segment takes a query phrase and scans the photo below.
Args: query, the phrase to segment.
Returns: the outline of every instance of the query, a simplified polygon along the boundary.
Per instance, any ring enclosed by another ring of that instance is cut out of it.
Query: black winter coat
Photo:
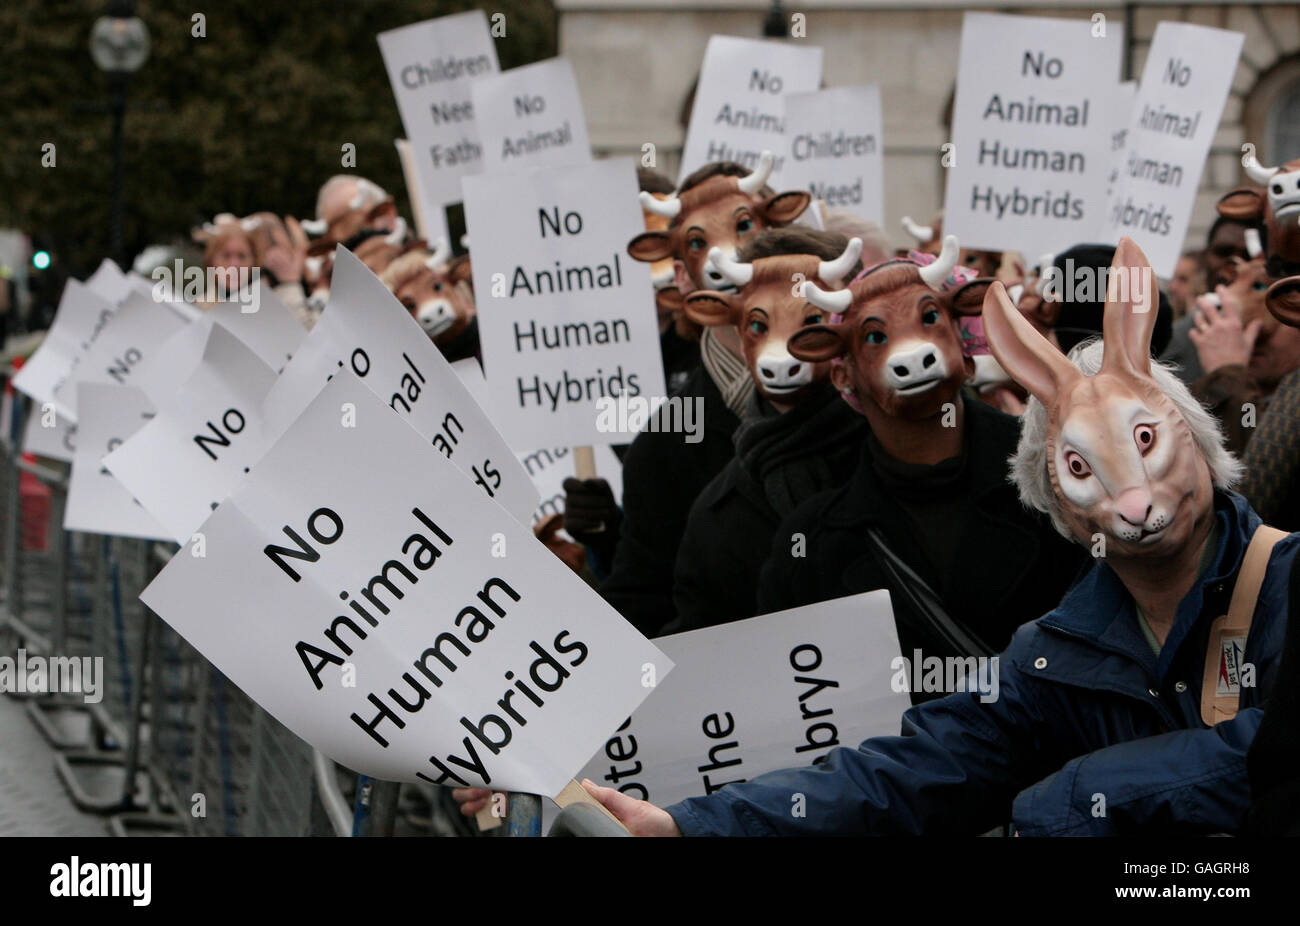
[[[756,616],[759,573],[772,547],[774,534],[782,519],[809,498],[844,485],[853,474],[868,427],[867,421],[827,384],[823,392],[780,415],[764,401],[752,406],[733,437],[738,453],[702,492],[693,506],[678,553],[674,581],[677,619],[661,632],[672,633],[717,625]]]
[[[733,455],[732,435],[738,424],[738,417],[725,405],[720,392],[702,365],[695,369],[678,395],[704,397],[702,439],[697,443],[687,443],[684,434],[645,430],[634,439],[623,461],[623,522],[610,573],[600,587],[600,593],[620,614],[646,636],[656,636],[675,616],[673,597],[673,568],[690,509],[699,492],[719,473]]]
[[[926,503],[951,504],[951,516],[925,527],[946,533],[944,550],[936,555],[933,535],[928,540],[897,500],[897,488],[887,487],[870,449],[865,449],[851,481],[841,490],[823,493],[798,508],[779,527],[761,577],[758,605],[762,614],[882,588],[890,589],[902,653],[910,659],[917,648],[926,656],[964,656],[925,631],[893,585],[864,532],[868,526],[876,526],[891,550],[927,582],[942,601],[948,616],[998,652],[1006,648],[1016,628],[1052,610],[1090,561],[1086,550],[1057,534],[1046,517],[1024,507],[1008,477],[1008,460],[1018,443],[1019,421],[979,401],[965,402],[964,464],[957,479],[930,493]],[[802,556],[793,556],[791,537],[800,532],[806,539]]]

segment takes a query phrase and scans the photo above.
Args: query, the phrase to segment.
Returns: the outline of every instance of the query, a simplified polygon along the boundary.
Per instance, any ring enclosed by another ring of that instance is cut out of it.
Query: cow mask
[[[723,272],[736,291],[700,290],[686,297],[685,310],[691,320],[703,326],[734,325],[740,334],[742,350],[752,378],[761,395],[779,406],[795,405],[810,395],[816,385],[826,380],[829,362],[809,362],[792,356],[786,344],[790,337],[807,326],[823,323],[825,311],[809,302],[797,281],[816,278],[837,291],[846,275],[856,266],[862,249],[862,239],[852,238],[841,256],[829,261],[810,255],[783,255],[761,258],[749,263],[736,263],[716,248],[709,258]]]
[[[804,191],[790,191],[763,196],[761,192],[771,172],[773,160],[771,153],[764,151],[756,170],[744,177],[714,175],[689,189],[661,200],[644,191],[640,197],[643,209],[669,219],[667,230],[643,232],[629,243],[628,252],[634,259],[651,263],[668,259],[681,260],[694,288],[733,292],[736,288],[709,256],[715,250],[734,261],[740,243],[764,228],[789,224],[806,210],[812,195]]]
[[[1226,218],[1244,222],[1263,222],[1267,233],[1266,266],[1269,274],[1275,281],[1265,294],[1265,305],[1278,321],[1293,327],[1300,327],[1300,159],[1293,160],[1280,167],[1264,167],[1251,155],[1242,162],[1248,177],[1265,187],[1263,191],[1243,187],[1224,195],[1217,204],[1218,213]]]

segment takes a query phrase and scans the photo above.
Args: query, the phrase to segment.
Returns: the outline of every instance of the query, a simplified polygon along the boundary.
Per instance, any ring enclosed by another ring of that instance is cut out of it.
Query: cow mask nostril
[[[923,361],[923,368],[928,368],[932,366],[936,361],[936,355],[932,354],[927,354]]]
[[[910,371],[906,366],[897,365],[892,368],[898,377],[904,377],[908,376]]]
[[[789,371],[789,375],[793,376],[798,374],[801,368],[801,364],[794,364]]]
[[[761,372],[764,377],[770,379],[774,377],[773,371],[766,369],[762,369]]]

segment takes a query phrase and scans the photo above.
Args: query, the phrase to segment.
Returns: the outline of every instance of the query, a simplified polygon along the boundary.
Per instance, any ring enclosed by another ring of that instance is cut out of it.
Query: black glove
[[[569,477],[564,480],[563,487],[566,494],[565,503],[564,530],[576,540],[585,544],[609,540],[616,537],[623,517],[610,486],[606,480],[599,478],[585,480]]]

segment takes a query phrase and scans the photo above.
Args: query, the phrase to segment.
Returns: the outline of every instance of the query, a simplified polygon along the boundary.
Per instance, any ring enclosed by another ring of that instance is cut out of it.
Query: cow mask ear
[[[979,278],[968,282],[946,293],[942,297],[948,306],[952,314],[958,316],[969,316],[982,314],[985,296],[990,286],[995,281],[991,278]]]
[[[676,286],[671,285],[656,290],[655,299],[657,309],[662,312],[679,311],[684,308],[684,297]]]
[[[685,298],[684,309],[686,316],[698,325],[710,327],[734,324],[738,321],[739,312],[730,295],[722,292],[705,290],[692,293]]]
[[[787,344],[787,349],[793,357],[807,362],[816,363],[826,362],[842,355],[847,351],[848,327],[844,322],[837,324],[821,324],[804,327],[789,338]]]
[[[667,232],[659,231],[648,231],[634,237],[628,244],[627,251],[635,260],[650,263],[672,257],[670,237]]]
[[[769,225],[779,226],[788,224],[798,218],[808,207],[811,202],[811,193],[804,191],[788,191],[773,195],[762,202],[758,210],[765,219]]]
[[[1265,295],[1265,304],[1270,313],[1281,323],[1293,327],[1300,328],[1300,276],[1292,276],[1276,281],[1270,286]]]
[[[1263,218],[1267,198],[1263,192],[1249,188],[1238,188],[1222,196],[1215,205],[1219,215],[1225,218],[1241,221],[1248,221]]]
[[[447,272],[449,279],[453,284],[463,282],[472,283],[472,266],[470,257],[467,255],[453,259]]]

